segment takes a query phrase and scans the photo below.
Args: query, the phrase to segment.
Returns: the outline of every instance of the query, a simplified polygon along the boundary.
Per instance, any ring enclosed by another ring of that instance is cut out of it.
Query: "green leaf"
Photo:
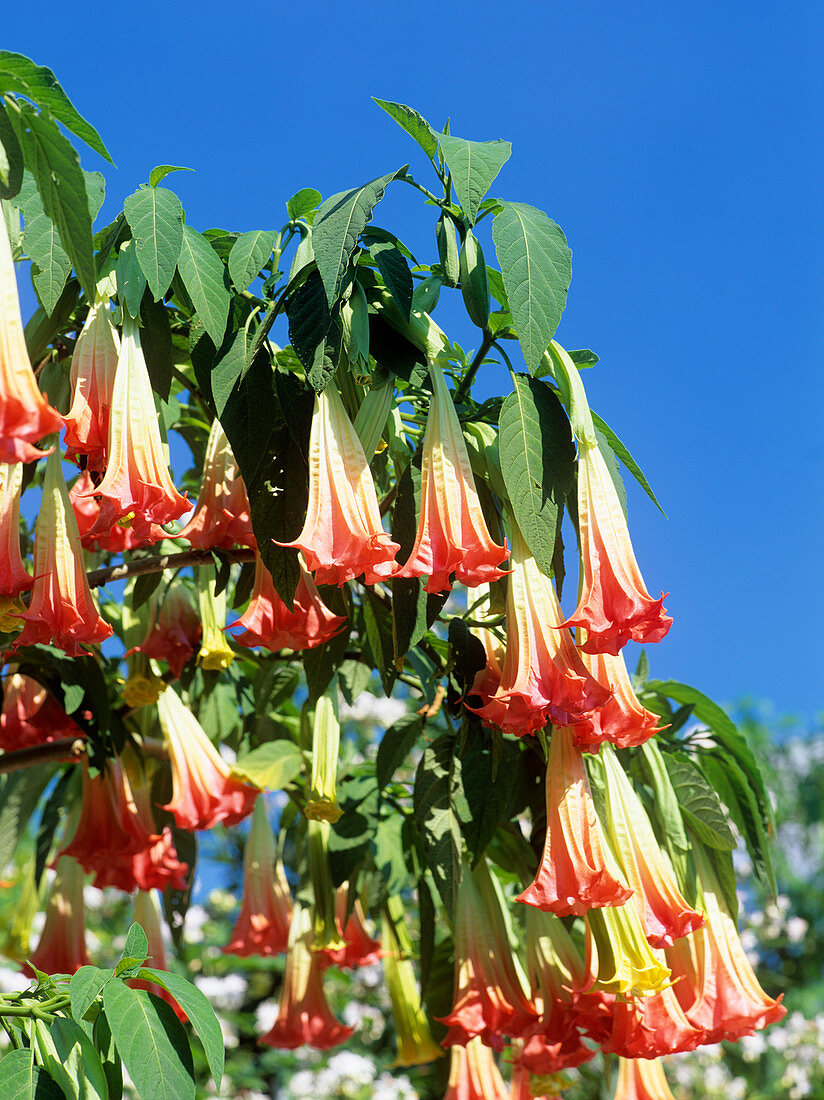
[[[495,833],[507,807],[507,795],[514,771],[513,767],[501,765],[495,768],[493,747],[486,739],[478,738],[470,750],[462,759],[462,781],[468,812],[461,820],[462,831],[473,866],[479,861]],[[520,753],[516,751],[509,764],[516,764]]]
[[[173,343],[168,310],[162,302],[152,301],[150,297],[144,295],[140,306],[141,326],[141,344],[152,387],[164,403],[169,401],[174,368]]]
[[[401,668],[405,654],[425,636],[427,629],[427,594],[420,578],[399,578],[391,580],[392,595],[393,641],[395,668]],[[405,564],[415,542],[421,489],[421,470],[409,462],[397,482],[397,492],[391,527],[392,540],[399,544],[398,561]]]
[[[226,328],[230,302],[230,293],[226,285],[225,267],[206,238],[190,226],[184,223],[182,245],[178,262],[178,268],[185,287],[190,296],[199,317],[216,347],[221,346]]]
[[[332,195],[321,204],[313,225],[312,240],[315,257],[330,308],[337,302],[344,290],[350,261],[360,235],[371,220],[374,208],[382,198],[387,185],[405,172],[404,168],[375,179],[359,187]]]
[[[224,1039],[215,1012],[205,995],[195,986],[176,974],[151,968],[142,968],[138,976],[157,983],[170,992],[184,1012],[201,1041],[215,1086],[219,1087],[223,1076],[225,1057]]]
[[[342,331],[338,318],[338,310],[330,311],[320,274],[317,270],[312,270],[306,279],[290,296],[287,307],[289,323],[289,337],[295,351],[305,368],[310,382],[317,393],[321,393],[333,376],[337,368],[342,338]]]
[[[265,743],[238,758],[231,769],[233,775],[262,789],[279,790],[288,785],[303,769],[303,758],[299,748],[293,742],[282,740]]]
[[[105,1012],[101,1010],[96,1016],[92,1029],[92,1040],[100,1058],[109,1089],[109,1100],[122,1100],[123,1090],[123,1078],[122,1063],[113,1039]]]
[[[44,1067],[70,1100],[108,1100],[109,1089],[102,1063],[89,1037],[80,1025],[73,1020],[57,1016],[48,1023],[38,1020],[34,1026],[33,1044]]]
[[[519,373],[515,378],[515,391],[504,400],[499,418],[499,456],[503,477],[517,523],[541,571],[551,577],[553,553],[562,514],[563,502],[571,489],[574,473],[575,452],[570,425],[561,403],[547,384]]]
[[[93,224],[101,208],[105,198],[106,188],[105,178],[101,172],[97,171],[90,171],[83,169],[88,199],[90,217]]]
[[[67,96],[51,70],[37,65],[24,55],[7,51],[0,51],[0,91],[22,95],[31,100],[47,113],[51,115],[108,161],[114,163],[95,128],[80,115]]]
[[[188,167],[168,165],[160,165],[151,170],[149,178],[149,184],[150,188],[155,189],[162,180],[171,173],[178,172],[191,172],[195,170]]]
[[[348,705],[352,706],[357,698],[367,689],[372,675],[372,668],[363,661],[351,659],[343,661],[338,669],[338,682],[344,698]]]
[[[409,714],[401,718],[386,730],[379,744],[376,761],[376,775],[379,788],[383,790],[392,779],[397,769],[401,765],[418,741],[423,731],[423,725],[420,716],[416,714]]]
[[[400,250],[393,243],[382,241],[374,241],[369,244],[369,251],[386,285],[406,320],[410,320],[413,292],[413,282],[408,263]]]
[[[325,588],[321,590],[321,599],[331,611],[347,619],[343,629],[326,643],[303,652],[303,663],[307,686],[309,702],[314,702],[327,691],[333,677],[344,659],[348,646],[352,627],[347,589]]]
[[[397,674],[397,670],[394,663],[394,649],[392,616],[390,608],[378,597],[371,586],[365,588],[362,606],[366,639],[372,658],[373,665],[378,670],[383,688],[388,697],[391,693]]]
[[[731,830],[717,794],[702,771],[685,753],[667,752],[664,756],[665,763],[685,819],[702,841],[713,848],[733,851],[736,846],[736,839]]]
[[[0,1095],[5,1100],[65,1100],[65,1095],[44,1069],[34,1065],[32,1050],[16,1049],[6,1052],[0,1061]]]
[[[119,975],[124,971],[142,963],[146,960],[149,950],[146,934],[140,924],[135,922],[131,924],[128,930],[121,958],[115,970],[115,975]]]
[[[6,112],[4,105],[0,101],[0,199],[8,200],[17,196],[22,182],[24,166],[22,150]]]
[[[570,358],[579,370],[594,367],[599,361],[599,356],[589,349],[582,349],[567,352]]]
[[[272,256],[275,240],[275,231],[254,230],[242,234],[234,244],[229,255],[228,268],[232,282],[239,291],[244,291],[258,274],[266,261]]]
[[[372,97],[374,102],[380,107],[410,135],[418,144],[429,158],[433,159],[438,149],[438,136],[426,120],[415,109],[405,105]]]
[[[289,217],[293,220],[303,217],[315,210],[320,203],[322,198],[321,193],[313,188],[304,188],[295,193],[291,198],[287,200],[286,206]]]
[[[173,1010],[166,1002],[141,990],[134,990],[118,981],[113,981],[104,988],[104,1007],[117,1049],[139,1095],[146,1100],[194,1100],[195,1088],[191,1053],[185,1031]]]
[[[449,135],[439,135],[438,141],[447,166],[451,174],[453,187],[470,225],[474,224],[478,214],[480,205],[493,182],[511,154],[511,143],[501,140],[475,142]]]
[[[595,430],[597,442],[618,497],[625,519],[628,519],[626,491],[620,472],[616,456],[606,436],[596,425]]]
[[[23,247],[35,266],[33,279],[38,296],[48,314],[52,315],[63,291],[72,268],[72,263],[62,246],[55,224],[44,212],[36,193],[27,201],[24,213],[25,225],[23,236]]]
[[[235,386],[243,379],[250,364],[250,353],[254,345],[255,335],[244,326],[238,329],[236,333],[224,343],[212,370],[211,381],[214,403],[218,418],[222,416]]]
[[[426,748],[418,768],[413,795],[414,817],[420,831],[426,862],[450,917],[455,913],[457,894],[461,876],[461,818],[468,816],[462,785],[460,760],[455,753],[455,739],[450,735],[443,735]]]
[[[162,581],[163,575],[162,571],[140,575],[136,578],[132,592],[132,610],[137,610],[147,602],[158,587]]]
[[[102,969],[89,965],[81,967],[72,977],[69,988],[72,1016],[78,1023],[83,1020],[91,1006],[96,1000],[98,995],[114,974],[113,969]]]
[[[743,836],[757,876],[772,892],[777,892],[767,833],[757,800],[745,773],[731,755],[721,751],[716,754],[704,753],[701,759],[702,768],[718,794],[727,807],[734,822]]]
[[[181,254],[184,231],[183,208],[177,196],[167,189],[154,187],[142,188],[124,200],[124,213],[133,235],[137,252],[137,257],[156,302],[164,296],[170,285]],[[194,302],[195,298],[181,271],[184,280]]]
[[[0,780],[0,875],[7,865],[13,854],[19,839],[41,797],[44,790],[54,774],[54,768],[42,765],[6,774]]]
[[[44,804],[40,816],[35,845],[35,861],[34,872],[35,884],[38,888],[52,849],[55,834],[61,822],[67,801],[67,795],[75,777],[75,768],[69,764],[55,784]],[[84,696],[84,690],[78,685],[69,685],[66,691],[78,700],[74,710],[78,708]]]
[[[679,849],[681,853],[689,851],[689,845],[676,792],[669,774],[663,753],[659,747],[657,736],[643,743],[641,750],[645,768],[653,790],[656,816],[662,825],[667,846]]]
[[[556,330],[565,306],[571,275],[571,253],[562,230],[540,210],[523,203],[503,202],[501,212],[494,217],[492,235],[510,309],[528,370],[532,372],[536,370]]]
[[[140,312],[140,306],[147,284],[146,278],[138,259],[135,242],[131,240],[123,243],[118,253],[116,267],[117,290],[119,300],[131,317],[138,319]]]
[[[601,417],[592,411],[592,417],[597,429],[607,440],[612,450],[628,471],[632,475],[665,517],[666,515],[639,466],[623,443]]]

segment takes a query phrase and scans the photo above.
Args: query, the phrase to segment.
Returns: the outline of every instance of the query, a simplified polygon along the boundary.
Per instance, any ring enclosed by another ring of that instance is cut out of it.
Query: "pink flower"
[[[19,507],[22,482],[22,466],[18,463],[13,464],[0,464],[0,596],[14,597],[31,588],[32,580],[23,563],[20,550]]]
[[[643,1057],[637,1058],[623,1058],[619,1058],[617,1087],[614,1100],[675,1100],[667,1082],[662,1063],[659,1059],[647,1060]]]
[[[287,951],[292,909],[291,895],[282,862],[277,857],[275,841],[267,816],[264,799],[257,799],[252,817],[252,823],[244,854],[243,893],[241,909],[231,934],[230,942],[223,948],[223,952],[243,957],[252,955],[267,956],[282,954]]]
[[[84,468],[102,474],[105,469],[108,452],[110,411],[119,351],[119,337],[113,325],[107,299],[100,298],[89,310],[88,316],[76,343],[71,365],[72,405],[65,418],[66,426],[65,442],[67,457],[85,456]]]
[[[84,882],[83,871],[77,862],[63,854],[57,860],[55,877],[52,884],[46,909],[46,921],[37,947],[31,956],[33,966],[47,974],[72,974],[90,962],[85,945],[85,927],[83,894]],[[30,967],[24,967],[25,972],[32,973]]]
[[[178,586],[167,592],[159,607],[157,601],[153,601],[151,623],[142,644],[128,651],[127,656],[139,651],[151,659],[166,661],[175,678],[179,678],[184,667],[197,650],[201,632],[201,621],[184,587]]]
[[[69,498],[77,523],[82,546],[89,551],[103,550],[116,554],[151,543],[165,537],[165,533],[161,527],[153,525],[147,537],[142,540],[137,537],[133,528],[127,524],[116,523],[107,530],[101,530],[96,527],[100,512],[100,498],[94,496],[97,490],[91,473],[86,469],[80,474],[69,491]]]
[[[581,651],[582,663],[593,678],[611,690],[611,697],[601,706],[595,709],[574,727],[575,743],[584,751],[597,752],[600,744],[606,741],[618,748],[630,748],[641,744],[653,736],[658,727],[659,716],[645,709],[640,703],[633,689],[622,653],[612,655],[605,653],[591,654]]]
[[[38,682],[30,677],[11,672],[6,678],[3,687],[2,711],[0,715],[0,747],[5,751],[11,751],[70,737],[82,738],[86,735],[71,719],[52,695]]]
[[[320,953],[322,958],[321,965],[323,969],[331,965],[344,969],[353,969],[377,963],[381,956],[381,943],[370,936],[366,930],[363,911],[360,900],[356,899],[348,919],[346,915],[348,899],[348,891],[345,885],[337,888],[335,897],[336,925],[343,941],[343,946],[338,948],[330,947],[324,948]]]
[[[201,488],[193,515],[176,537],[187,540],[194,546],[200,548],[219,547],[230,550],[237,542],[254,549],[257,545],[252,529],[248,496],[228,440],[218,420],[214,419],[206,447]]]
[[[464,1046],[452,1046],[451,1057],[447,1090],[443,1100],[509,1100],[509,1093],[496,1063],[491,1049],[479,1039],[472,1039]]]

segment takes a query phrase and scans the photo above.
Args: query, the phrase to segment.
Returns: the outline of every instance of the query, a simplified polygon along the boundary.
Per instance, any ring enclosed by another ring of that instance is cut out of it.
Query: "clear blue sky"
[[[665,521],[638,489],[630,488],[630,523],[638,557],[651,591],[668,590],[674,629],[649,655],[654,676],[685,680],[726,704],[751,695],[809,724],[824,711],[822,467],[824,463],[822,142],[824,7],[813,2],[650,2],[365,4],[247,2],[235,5],[204,0],[196,5],[113,2],[92,11],[33,2],[4,11],[4,45],[53,68],[78,107],[99,128],[119,168],[114,172],[84,150],[84,166],[106,170],[109,192],[104,218],[161,162],[187,165],[196,173],[171,177],[193,226],[244,229],[281,226],[286,197],[306,185],[327,195],[410,163],[421,180],[427,172],[415,145],[369,100],[372,95],[413,104],[436,125],[451,115],[453,132],[473,139],[507,138],[514,150],[492,193],[541,207],[564,228],[573,250],[573,283],[558,337],[567,347],[593,347],[602,362],[585,376],[592,403],[639,459],[670,518]],[[376,222],[394,227],[421,258],[435,259],[432,216],[412,190],[397,184],[377,212]],[[462,342],[472,343],[471,327],[452,329],[448,302],[441,322]]]

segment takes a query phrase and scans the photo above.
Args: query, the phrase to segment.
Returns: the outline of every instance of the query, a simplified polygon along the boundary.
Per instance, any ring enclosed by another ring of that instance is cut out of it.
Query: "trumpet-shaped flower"
[[[85,456],[84,468],[100,474],[105,470],[109,443],[109,423],[113,389],[120,347],[117,331],[113,326],[107,298],[98,298],[90,309],[85,323],[76,343],[71,363],[72,405],[65,418],[66,426],[65,442],[67,457]]]
[[[81,866],[72,858],[62,854],[57,860],[55,877],[52,884],[46,909],[46,919],[37,947],[31,956],[31,964],[39,970],[49,974],[73,974],[83,966],[89,964],[85,943],[85,921],[83,891],[84,887],[84,875]]]
[[[547,833],[540,867],[532,884],[520,895],[518,900],[561,916],[574,914],[581,915],[596,907],[623,905],[632,894],[607,867],[601,832],[582,755],[575,745],[572,731],[565,728],[553,729],[548,757],[546,785]]]
[[[609,699],[608,689],[596,682],[586,670],[567,630],[559,626],[562,614],[552,582],[541,573],[521,534],[513,522],[511,566],[507,597],[507,644],[498,689],[477,712],[486,724],[499,726],[505,732],[523,736],[550,723],[562,726],[572,725]]]
[[[369,935],[366,929],[364,913],[359,899],[355,900],[351,913],[347,918],[348,892],[345,886],[337,887],[335,898],[335,921],[343,946],[336,948],[325,948],[320,951],[322,969],[334,965],[342,969],[352,969],[371,965],[377,962],[382,955],[381,943]]]
[[[388,899],[392,912],[382,914],[381,954],[385,979],[391,1002],[396,1031],[397,1055],[393,1066],[411,1066],[431,1062],[443,1055],[443,1049],[433,1041],[426,1015],[421,1003],[420,993],[410,957],[411,944],[402,921],[403,906],[398,897]]]
[[[166,738],[172,770],[173,786],[172,799],[164,808],[173,813],[179,827],[188,830],[208,829],[217,824],[234,825],[251,813],[259,790],[244,783],[232,776],[229,769],[192,713],[170,686],[160,697],[157,704],[160,723]]]
[[[637,1058],[619,1058],[617,1087],[614,1100],[676,1100],[667,1082],[662,1063],[659,1058],[648,1060],[643,1057]]]
[[[166,536],[162,528],[154,524],[148,536],[144,541],[138,538],[133,528],[116,523],[108,530],[98,530],[96,526],[100,511],[100,500],[94,496],[96,490],[95,483],[90,471],[84,469],[69,490],[69,499],[77,522],[81,543],[84,548],[91,551],[104,550],[110,553],[121,553],[157,541]]]
[[[151,542],[155,535],[155,525],[161,525],[179,517],[189,509],[187,499],[178,493],[172,481],[163,445],[148,372],[140,343],[138,323],[126,314],[124,318],[123,335],[115,378],[109,426],[109,452],[105,476],[93,492],[100,498],[100,512],[89,536],[109,531],[117,522],[131,524],[137,538]]]
[[[255,549],[256,543],[252,528],[248,495],[228,440],[217,418],[212,424],[204,458],[203,479],[195,510],[186,524],[176,537],[188,540],[193,547],[204,548],[217,547],[227,549],[239,544]]]
[[[618,1054],[626,1058],[650,1058],[692,1050],[708,1041],[705,1031],[695,1026],[689,1021],[679,1003],[673,986],[666,986],[654,995],[616,999],[612,1007],[611,1027],[609,1037],[602,1045],[603,1051]]]
[[[398,568],[395,557],[400,547],[383,530],[373,479],[361,444],[334,385],[330,385],[316,398],[310,437],[309,464],[309,497],[307,514],[303,530],[293,542],[281,544],[296,547],[303,552],[308,569],[313,572],[317,583],[341,585],[363,573],[366,584],[373,584],[394,575]]]
[[[258,799],[253,812],[251,829],[247,838],[244,856],[243,893],[241,909],[234,925],[229,943],[223,948],[223,952],[240,956],[270,956],[287,952],[290,924],[292,916],[292,899],[282,862],[276,858],[275,838],[268,820],[264,799]]]
[[[42,498],[35,531],[33,588],[29,608],[20,616],[26,623],[15,644],[19,646],[41,643],[51,643],[72,657],[84,653],[82,646],[101,642],[112,634],[112,628],[100,616],[91,593],[85,571],[77,523],[71,508],[58,454],[53,450],[47,461]]]
[[[151,620],[146,636],[141,644],[128,652],[127,656],[139,651],[153,660],[165,660],[174,676],[179,678],[186,664],[196,651],[201,634],[201,621],[184,586],[177,586],[166,593],[161,603],[153,602]]]
[[[465,1046],[453,1045],[450,1054],[450,1066],[447,1090],[443,1100],[509,1100],[510,1093],[506,1086],[496,1063],[491,1049],[478,1038],[468,1040]]]
[[[593,988],[625,998],[643,997],[658,993],[670,983],[670,970],[665,963],[663,953],[652,949],[646,938],[635,899],[631,898],[624,906],[593,909],[586,914],[586,971],[585,988]]]
[[[135,788],[133,793],[136,812],[145,835],[144,847],[132,857],[132,873],[136,887],[143,891],[171,889],[181,891],[186,890],[189,865],[179,859],[170,827],[164,824],[159,835],[155,830],[155,824],[152,812],[150,784]]]
[[[505,574],[498,566],[507,558],[507,548],[494,543],[484,518],[459,420],[440,367],[434,362],[428,366],[433,388],[433,399],[428,412],[423,446],[421,508],[415,541],[408,559],[396,575],[400,577],[428,576],[426,591],[432,593],[450,591],[452,573],[465,585],[471,587],[498,579]]]
[[[5,219],[0,217],[0,463],[30,462],[46,453],[36,449],[33,444],[61,428],[63,421],[59,413],[49,405],[46,396],[40,393],[31,366],[24,336],[12,251]]]
[[[323,988],[323,978],[316,953],[312,949],[313,932],[311,912],[297,903],[294,908],[290,930],[285,972],[280,996],[278,1017],[270,1031],[261,1037],[260,1042],[276,1048],[291,1049],[307,1044],[324,1051],[345,1042],[354,1030],[339,1023],[330,1010]]]
[[[340,631],[346,622],[344,617],[333,614],[322,601],[311,577],[301,566],[301,574],[295,594],[293,611],[289,610],[276,591],[269,572],[258,555],[255,564],[255,579],[251,600],[243,616],[230,628],[242,627],[242,633],[233,636],[238,644],[248,647],[261,646],[274,651],[281,649],[301,650],[319,647]]]
[[[0,597],[14,597],[32,587],[32,579],[23,564],[20,548],[19,517],[19,508],[22,480],[22,466],[18,463],[13,464],[0,464]]]
[[[524,1036],[533,1030],[538,1018],[537,1011],[524,990],[518,967],[509,942],[502,906],[485,860],[481,859],[474,871],[465,863],[457,898],[455,925],[455,974],[452,1012],[440,1020],[450,1028],[442,1045],[465,1044],[478,1035],[484,1043],[499,1050],[503,1049],[504,1036]]]
[[[49,691],[33,678],[17,673],[11,673],[4,679],[2,709],[0,713],[0,747],[5,751],[11,751],[70,737],[82,738],[86,735],[67,714]]]
[[[619,748],[636,747],[651,738],[658,727],[659,717],[642,706],[636,696],[630,680],[623,654],[612,655],[604,653],[591,654],[581,651],[581,656],[584,666],[593,678],[610,689],[612,695],[604,704],[588,714],[585,720],[576,724],[574,731],[576,743],[583,750],[597,752],[600,744],[606,741]]]
[[[210,569],[200,568],[196,570],[198,603],[198,609],[202,627],[202,636],[197,658],[198,665],[207,670],[221,671],[229,667],[235,655],[226,638],[225,627],[227,601],[225,588],[215,595]]]

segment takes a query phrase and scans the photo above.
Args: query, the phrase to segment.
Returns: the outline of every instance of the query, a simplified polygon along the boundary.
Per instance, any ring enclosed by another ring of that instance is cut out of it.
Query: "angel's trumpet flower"
[[[618,1079],[614,1100],[676,1100],[667,1082],[662,1063],[659,1058],[648,1060],[642,1058],[619,1058]]]
[[[151,620],[146,636],[141,644],[128,652],[127,657],[138,651],[155,660],[165,660],[175,678],[179,678],[186,664],[196,651],[201,634],[201,622],[188,594],[188,590],[180,585],[168,591],[159,605],[152,601]]]
[[[295,546],[303,552],[308,569],[313,572],[317,583],[340,585],[363,574],[366,584],[373,584],[394,575],[398,568],[395,557],[400,547],[383,530],[373,479],[361,444],[334,385],[330,385],[316,398],[310,437],[309,464],[309,497],[307,514],[303,530],[294,541],[282,545]]]
[[[534,881],[517,899],[560,916],[583,914],[595,907],[623,905],[633,892],[623,885],[607,867],[603,841],[581,752],[575,746],[571,729],[553,729],[548,756],[546,786],[547,829],[542,861]]]
[[[0,463],[30,462],[46,453],[36,449],[33,444],[46,436],[59,430],[63,422],[59,413],[49,405],[45,396],[40,393],[31,366],[24,336],[12,251],[5,218],[0,216]]]
[[[141,889],[136,896],[132,919],[140,925],[146,934],[148,946],[148,954],[145,965],[155,970],[168,971],[160,908],[154,891]],[[185,1021],[187,1017],[174,998],[165,988],[157,982],[139,978],[126,980],[131,988],[145,990],[167,1001],[181,1020]]]
[[[204,548],[216,547],[230,549],[237,543],[254,549],[256,545],[251,523],[248,495],[228,440],[219,421],[213,420],[205,454],[202,484],[195,509],[190,519],[176,537],[188,540],[193,547]]]
[[[333,614],[322,601],[311,577],[301,566],[301,575],[295,593],[293,611],[289,610],[276,591],[269,572],[259,555],[255,563],[255,582],[250,603],[241,618],[231,625],[231,629],[242,627],[242,633],[233,636],[237,643],[247,647],[262,646],[274,651],[281,649],[303,650],[320,646],[340,631],[347,620],[343,617]]]
[[[585,915],[586,941],[585,988],[592,988],[623,997],[642,997],[657,993],[670,983],[670,969],[666,966],[663,953],[651,948],[646,938],[634,897],[623,906],[592,909]]]
[[[465,1044],[478,1035],[484,1043],[499,1050],[503,1049],[504,1036],[523,1036],[532,1031],[539,1015],[524,990],[520,973],[509,942],[502,905],[484,858],[473,870],[465,863],[458,892],[455,923],[455,974],[452,1012],[440,1020],[450,1028],[442,1045]]]
[[[82,646],[98,643],[112,635],[112,627],[100,617],[87,580],[76,519],[70,504],[59,455],[54,450],[47,460],[42,499],[35,529],[34,562],[34,576],[31,599],[28,609],[20,615],[26,624],[15,644],[19,646],[41,643],[54,645],[73,657],[84,653]]]
[[[312,949],[312,918],[309,910],[296,903],[292,918],[284,977],[280,997],[278,1017],[270,1031],[261,1037],[260,1042],[276,1048],[291,1049],[308,1044],[318,1049],[325,1050],[344,1042],[353,1034],[353,1029],[340,1024],[332,1014],[323,989],[323,979],[317,955]]]
[[[157,700],[158,715],[167,743],[172,770],[173,786],[172,799],[164,808],[172,812],[179,827],[188,830],[208,829],[219,823],[230,825],[236,824],[251,812],[259,791],[232,776],[229,769],[194,716],[170,686]]]
[[[11,751],[70,737],[82,738],[86,735],[66,713],[51,693],[37,681],[30,677],[12,672],[4,679],[2,709],[0,713],[0,747],[5,751]]]
[[[83,467],[100,475],[105,471],[109,442],[109,423],[115,376],[120,348],[120,340],[112,322],[107,298],[100,297],[92,306],[74,349],[71,366],[72,404],[65,418],[66,424],[65,444],[67,457],[85,456]]]
[[[242,905],[232,931],[229,943],[223,948],[223,952],[240,956],[268,956],[286,953],[292,912],[291,895],[282,862],[276,858],[275,838],[268,820],[264,799],[256,801],[244,854],[243,889]]]
[[[114,384],[109,426],[109,452],[105,476],[93,492],[100,500],[100,514],[88,535],[107,531],[116,523],[130,524],[139,539],[153,541],[156,537],[156,527],[178,518],[188,510],[189,504],[173,484],[164,450],[147,367],[141,347],[137,322],[125,313],[121,347]]]
[[[486,724],[499,726],[505,732],[523,736],[550,723],[564,726],[571,725],[607,701],[610,693],[587,672],[567,630],[559,626],[563,616],[551,580],[541,573],[520,532],[513,521],[511,566],[507,596],[507,644],[498,689],[477,712]]]
[[[209,569],[201,568],[196,571],[199,614],[202,628],[202,636],[197,658],[198,665],[207,670],[221,671],[229,667],[236,655],[226,640],[225,627],[227,601],[225,588],[215,594]]]
[[[89,470],[83,470],[69,491],[69,498],[78,526],[82,546],[89,551],[104,550],[114,554],[133,549],[165,537],[165,532],[157,525],[153,525],[146,539],[138,538],[133,528],[116,523],[106,531],[97,529],[97,522],[100,512],[100,500],[94,496],[96,489],[94,480]]]
[[[20,549],[19,508],[22,480],[22,466],[18,463],[13,464],[0,464],[0,603],[7,597],[15,597],[32,587],[32,580],[23,563]]]
[[[396,1029],[397,1055],[394,1066],[411,1066],[431,1062],[443,1055],[443,1049],[433,1041],[426,1015],[421,1004],[420,992],[411,961],[411,944],[403,922],[403,905],[399,897],[389,897],[382,919],[381,955],[386,982],[390,997]]]
[[[335,898],[335,921],[343,943],[340,948],[325,948],[320,951],[323,969],[332,964],[342,969],[353,969],[374,964],[381,958],[381,943],[370,936],[365,928],[363,908],[357,898],[347,918],[348,898],[348,891],[345,886],[337,887]]]
[[[480,1038],[475,1038],[468,1041],[465,1046],[455,1045],[451,1048],[448,1086],[443,1100],[509,1100],[510,1093],[506,1086],[496,1063],[491,1049],[482,1042]]]
[[[335,704],[329,696],[323,695],[315,703],[313,719],[311,787],[304,812],[308,819],[335,823],[343,812],[337,800],[336,789],[336,777],[340,743],[340,725]]]
[[[692,1050],[708,1041],[704,1030],[690,1023],[679,1003],[673,986],[666,986],[658,992],[648,996],[616,998],[613,1006],[609,1038],[602,1043],[602,1050],[628,1058],[650,1058]]]
[[[31,956],[31,965],[47,974],[73,974],[89,962],[85,944],[84,885],[84,875],[81,866],[69,856],[61,855],[57,860],[55,877],[52,884],[46,910],[46,921],[37,947]]]
[[[155,830],[155,824],[152,812],[150,784],[133,790],[135,808],[138,818],[146,834],[145,846],[132,857],[132,871],[135,884],[142,891],[170,889],[180,891],[186,890],[189,865],[179,859],[170,827],[164,824],[159,835]]]
[[[484,518],[459,420],[441,369],[436,363],[429,363],[429,372],[433,388],[433,397],[427,417],[422,456],[421,510],[415,541],[408,560],[397,573],[398,577],[428,576],[426,592],[434,593],[450,591],[452,573],[462,584],[471,587],[498,579],[505,574],[498,566],[507,556],[506,547],[494,543]]]
[[[605,703],[587,715],[584,721],[576,724],[574,731],[576,744],[583,750],[597,752],[600,744],[606,741],[618,748],[626,748],[638,746],[651,738],[658,728],[659,716],[645,709],[635,695],[622,653],[614,656],[606,653],[591,654],[581,651],[583,665],[597,681],[610,689],[612,695]]]

